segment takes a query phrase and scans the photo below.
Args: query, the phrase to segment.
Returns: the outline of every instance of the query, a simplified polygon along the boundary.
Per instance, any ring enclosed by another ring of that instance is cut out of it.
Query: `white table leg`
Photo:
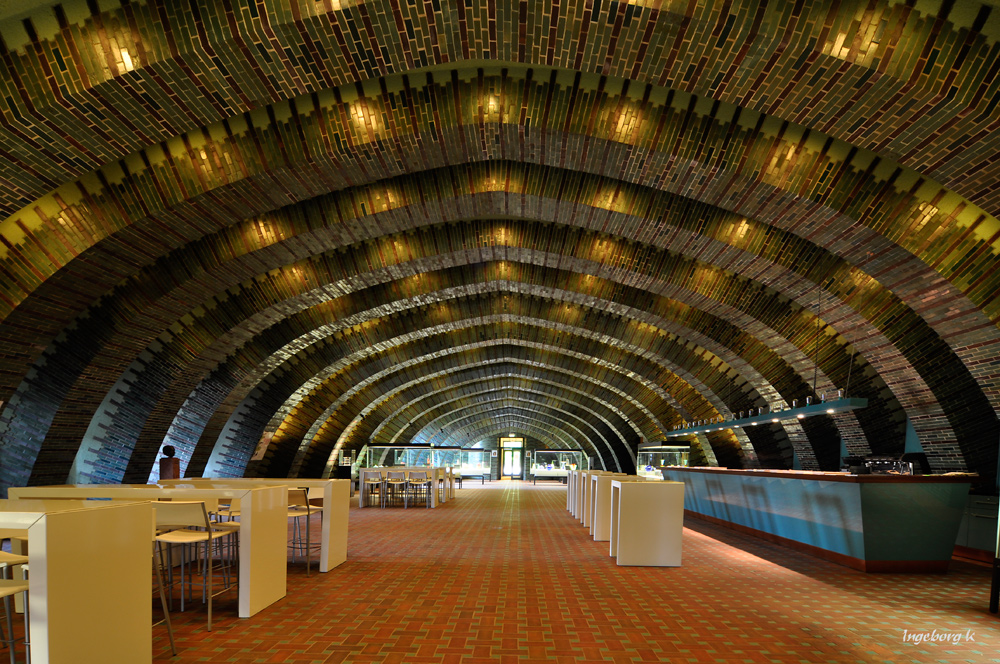
[[[287,488],[282,486],[253,488],[241,502],[239,613],[240,618],[250,617],[285,596],[287,571]]]
[[[333,480],[324,487],[323,500],[322,527],[322,539],[320,557],[320,572],[327,572],[347,560],[347,542],[350,490],[350,480]]]

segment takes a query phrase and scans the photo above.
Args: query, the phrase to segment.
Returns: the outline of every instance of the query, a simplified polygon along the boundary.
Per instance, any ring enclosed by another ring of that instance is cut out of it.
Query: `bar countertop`
[[[856,483],[968,483],[978,478],[977,474],[960,473],[933,475],[869,474],[865,475],[856,475],[844,472],[797,470],[755,469],[732,469],[720,467],[663,466],[660,470],[725,474],[775,478]]]

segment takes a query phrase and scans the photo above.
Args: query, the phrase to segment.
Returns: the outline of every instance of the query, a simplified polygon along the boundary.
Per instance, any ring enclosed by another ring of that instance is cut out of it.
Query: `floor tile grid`
[[[250,620],[239,620],[220,602],[216,630],[206,635],[202,615],[193,611],[177,617],[181,662],[547,662],[999,662],[1000,621],[986,612],[988,568],[956,562],[948,575],[867,575],[716,526],[690,520],[684,534],[684,565],[679,568],[618,567],[607,554],[607,543],[595,543],[565,509],[565,487],[498,482],[459,490],[458,499],[435,509],[351,509],[348,562],[329,573],[305,578],[302,565],[289,567],[288,597]],[[975,641],[950,645],[903,642],[903,629],[910,633],[973,633]],[[158,661],[168,661],[165,634],[158,627],[153,645]]]

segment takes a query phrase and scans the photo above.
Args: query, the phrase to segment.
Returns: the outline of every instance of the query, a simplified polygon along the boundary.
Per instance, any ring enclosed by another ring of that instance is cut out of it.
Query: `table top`
[[[255,485],[263,487],[276,486],[307,487],[316,487],[338,482],[350,482],[346,479],[297,478],[184,478],[176,480],[161,480],[160,485],[168,487],[189,488],[200,488],[207,487],[226,488],[234,486],[243,486]]]
[[[0,499],[0,525],[4,528],[14,528],[21,529],[26,528],[38,521],[43,515],[97,509],[102,509],[143,503],[132,501],[125,501],[117,502],[76,499],[57,499],[53,500],[35,499]]]
[[[10,487],[9,491],[31,500],[33,496],[48,498],[62,497],[71,498],[107,498],[119,496],[141,500],[167,496],[179,498],[205,496],[216,498],[233,498],[246,496],[250,491],[265,490],[275,487],[265,485],[213,486],[196,485],[184,486],[137,484],[76,484],[71,485],[36,486],[28,487]]]

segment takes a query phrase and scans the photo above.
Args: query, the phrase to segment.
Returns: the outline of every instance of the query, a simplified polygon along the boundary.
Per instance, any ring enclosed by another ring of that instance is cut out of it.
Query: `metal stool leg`
[[[162,550],[159,546],[159,543],[155,543],[153,553],[153,565],[156,576],[158,589],[161,605],[164,615],[164,621],[167,627],[170,644],[173,656],[177,656],[177,651],[175,643],[174,635],[163,584],[163,579],[161,567],[162,561]],[[160,550],[160,562],[157,561],[157,551]]]

